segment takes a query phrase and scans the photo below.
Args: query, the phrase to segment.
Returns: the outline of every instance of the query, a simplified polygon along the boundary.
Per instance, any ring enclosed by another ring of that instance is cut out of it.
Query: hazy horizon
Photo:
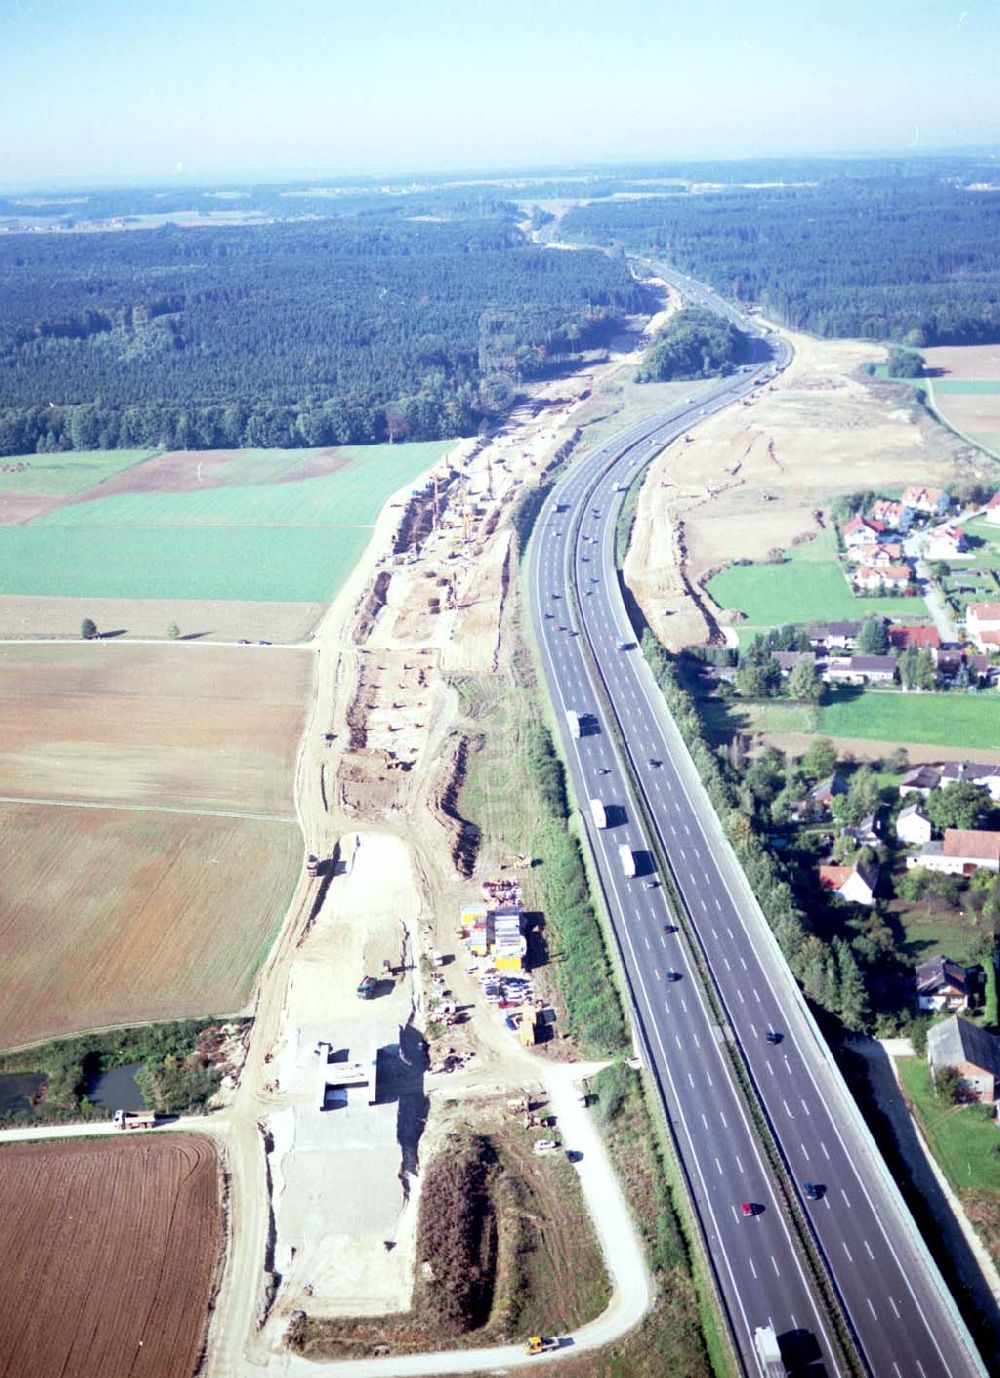
[[[1000,144],[1000,108],[995,98],[995,67],[1000,45],[1000,5],[991,0],[846,2],[826,12],[804,14],[800,0],[704,0],[697,8],[635,0],[624,16],[593,0],[514,1],[474,11],[454,0],[387,0],[367,8],[334,0],[174,0],[169,7],[126,0],[12,0],[0,15],[0,38],[7,60],[0,104],[6,137],[0,151],[0,184],[12,188],[156,185],[451,173],[763,158],[884,156],[989,149]]]

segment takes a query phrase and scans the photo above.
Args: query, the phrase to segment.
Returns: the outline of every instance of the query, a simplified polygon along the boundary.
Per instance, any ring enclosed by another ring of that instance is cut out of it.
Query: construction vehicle
[[[527,869],[531,867],[532,863],[532,859],[528,854],[522,853],[506,853],[501,855],[500,864],[500,868],[504,869],[507,867],[518,869]]]
[[[606,811],[602,802],[596,799],[589,799],[589,807],[594,826],[598,829],[604,829],[608,826]]]
[[[578,740],[582,735],[580,715],[575,710],[566,709],[566,718],[570,731],[571,737]]]
[[[625,877],[630,879],[636,877],[636,865],[634,855],[630,847],[626,844],[621,844],[619,848],[619,855]]]
[[[307,876],[314,878],[318,876],[320,863],[317,855],[312,853],[308,853],[306,859],[305,865]]]
[[[149,1129],[155,1127],[157,1120],[157,1115],[155,1111],[136,1111],[116,1109],[113,1115],[113,1122],[118,1130],[123,1131],[135,1129]]]
[[[787,1370],[783,1361],[776,1334],[772,1325],[757,1327],[754,1332],[754,1347],[763,1378],[785,1378]]]
[[[357,988],[357,996],[361,999],[366,1000],[370,1000],[374,998],[377,991],[378,982],[374,976],[366,975],[359,984]]]
[[[556,1350],[561,1346],[558,1338],[553,1337],[531,1336],[523,1346],[524,1354],[533,1356]]]

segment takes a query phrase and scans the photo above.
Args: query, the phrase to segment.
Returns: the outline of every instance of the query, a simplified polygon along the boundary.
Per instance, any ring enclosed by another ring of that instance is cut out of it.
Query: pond
[[[32,1099],[40,1090],[45,1082],[45,1077],[39,1073],[26,1072],[23,1073],[0,1074],[0,1116],[4,1116],[30,1110],[32,1106]]]
[[[109,1069],[97,1076],[87,1086],[86,1095],[92,1104],[112,1111],[116,1109],[139,1110],[144,1109],[144,1099],[139,1086],[135,1079],[135,1074],[143,1067],[142,1062]]]

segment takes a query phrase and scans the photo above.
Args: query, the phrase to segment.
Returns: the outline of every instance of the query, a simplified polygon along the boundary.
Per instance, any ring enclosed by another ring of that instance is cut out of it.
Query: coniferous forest
[[[318,445],[437,438],[472,433],[484,417],[508,404],[519,382],[559,369],[582,352],[605,344],[625,313],[639,309],[639,293],[624,262],[599,252],[557,253],[531,245],[514,225],[512,208],[494,207],[427,220],[374,214],[240,226],[9,235],[0,241],[0,452],[163,445],[181,448]]]

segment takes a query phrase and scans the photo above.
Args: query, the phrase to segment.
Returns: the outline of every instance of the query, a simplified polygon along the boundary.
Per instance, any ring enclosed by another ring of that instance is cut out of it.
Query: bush
[[[87,640],[96,639],[98,636],[98,629],[96,624],[90,617],[85,617],[81,623],[81,638]]]

